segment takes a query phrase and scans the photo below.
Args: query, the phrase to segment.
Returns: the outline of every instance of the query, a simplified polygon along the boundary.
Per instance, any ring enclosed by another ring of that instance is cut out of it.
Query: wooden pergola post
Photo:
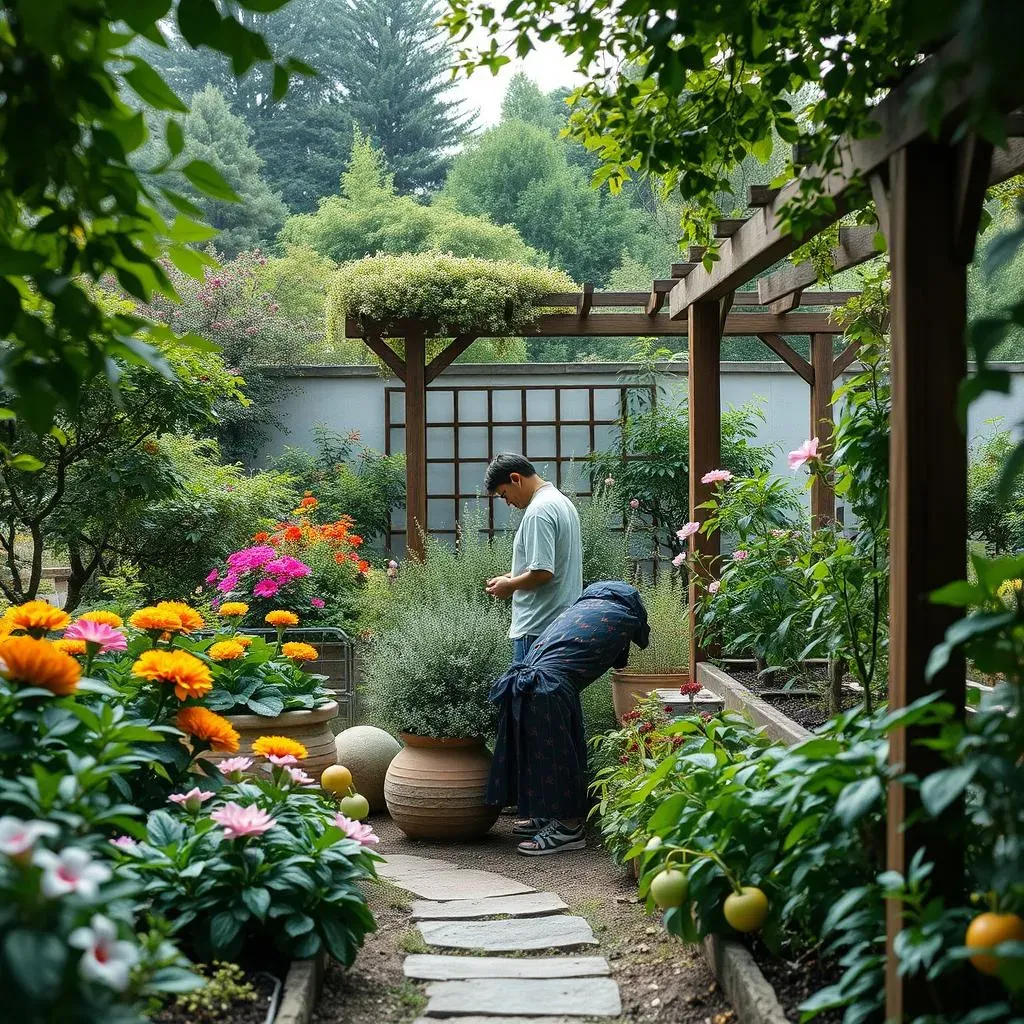
[[[722,322],[721,304],[717,301],[704,301],[691,305],[688,314],[688,407],[689,429],[689,513],[692,520],[700,520],[703,514],[698,511],[698,506],[712,497],[714,485],[701,483],[701,478],[710,470],[721,468],[721,405],[720,382]],[[697,680],[697,662],[706,660],[707,652],[698,646],[696,638],[696,606],[699,593],[696,573],[691,573],[689,591],[689,671],[691,680]],[[720,538],[717,532],[711,536],[698,533],[689,538],[689,553],[708,561],[716,559],[720,553]],[[711,570],[717,575],[717,565]]]
[[[936,690],[963,715],[966,692],[964,657],[959,654],[929,683],[924,672],[930,652],[961,612],[929,601],[930,592],[963,576],[965,570],[967,441],[956,415],[958,390],[966,371],[966,259],[958,240],[965,228],[974,236],[985,181],[968,196],[960,194],[959,154],[952,145],[917,140],[891,157],[889,210],[892,283],[891,303],[892,399],[890,455],[890,626],[889,711],[895,711]],[[962,802],[955,802],[938,821],[906,824],[918,805],[917,795],[894,782],[888,795],[887,868],[906,874],[914,853],[922,848],[933,865],[932,896],[962,897],[964,853],[952,826],[963,814]],[[886,1020],[898,1023],[936,1010],[924,979],[901,977],[893,943],[903,926],[899,902],[887,906]],[[892,735],[889,760],[894,767],[923,779],[944,766],[938,754],[920,745],[925,731],[904,729]]]
[[[424,536],[427,529],[426,430],[426,395],[427,385],[425,353],[425,330],[423,324],[408,327],[405,337],[405,375],[406,495],[407,522],[406,545],[408,553],[422,559],[425,553]]]
[[[819,437],[819,450],[829,453],[834,429],[832,395],[834,384],[833,361],[833,336],[828,334],[813,334],[811,338],[810,354],[813,374],[810,387],[810,437]],[[812,528],[817,529],[834,520],[836,512],[835,494],[833,488],[820,474],[815,474],[811,487],[811,516]]]

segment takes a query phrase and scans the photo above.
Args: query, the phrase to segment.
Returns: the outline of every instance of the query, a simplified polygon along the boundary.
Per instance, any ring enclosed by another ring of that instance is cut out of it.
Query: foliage
[[[198,968],[196,972],[206,979],[206,983],[202,989],[178,996],[174,1006],[195,1020],[215,1024],[218,1018],[231,1004],[255,1002],[258,997],[255,987],[245,979],[245,973],[239,965],[229,962],[215,961],[210,965]]]
[[[342,267],[335,276],[329,291],[328,329],[332,336],[343,335],[346,315],[361,321],[390,321],[414,318],[428,323],[430,333],[445,338],[469,332],[512,336],[531,327],[540,313],[537,301],[549,293],[573,291],[576,286],[563,273],[504,261],[452,256],[434,252],[400,256],[384,255],[368,257]]]
[[[352,518],[355,528],[368,544],[381,544],[386,540],[392,511],[405,506],[405,453],[385,455],[362,444],[357,431],[342,434],[320,424],[313,427],[313,452],[287,445],[272,463],[272,468],[295,479],[299,488],[316,494],[318,502],[316,507],[319,520],[335,520],[346,514]]]
[[[1011,433],[1006,430],[998,430],[989,435],[977,438],[972,445],[969,453],[968,476],[968,530],[971,537],[981,541],[989,554],[995,555],[1018,552],[1024,548],[1024,482],[1019,478],[1014,480],[1009,493],[1001,493],[1002,470],[1013,450],[1014,445]]]
[[[604,483],[597,486],[590,496],[582,499],[577,494],[573,476],[577,468],[575,464],[568,475],[570,483],[563,484],[562,490],[574,503],[580,519],[583,574],[584,587],[596,582],[607,580],[625,580],[627,571],[627,537],[616,520],[620,519],[619,504],[611,485]]]
[[[634,646],[630,649],[628,671],[640,673],[659,673],[685,671],[689,662],[689,631],[687,619],[687,582],[675,571],[663,566],[654,579],[637,570],[632,581],[639,591],[647,613],[650,635],[648,647],[642,650]]]
[[[194,219],[201,212],[183,196],[159,188],[153,175],[134,170],[131,156],[147,139],[146,119],[120,97],[131,92],[145,111],[168,111],[166,142],[179,165],[184,143],[180,117],[188,108],[153,68],[132,50],[142,36],[158,42],[174,20],[190,47],[204,46],[231,59],[233,73],[240,76],[256,66],[271,66],[274,96],[286,93],[290,74],[309,70],[293,58],[277,62],[262,36],[242,26],[236,9],[193,18],[194,4],[169,0],[140,6],[107,0],[37,4],[34,0],[7,0],[0,35],[0,90],[10,99],[0,133],[0,192],[4,197],[0,244],[6,253],[0,297],[0,315],[6,341],[0,352],[0,381],[9,407],[39,433],[49,430],[58,407],[74,418],[82,386],[98,373],[112,378],[124,360],[143,361],[170,373],[152,342],[167,345],[169,333],[128,310],[108,308],[89,286],[112,274],[129,294],[145,303],[156,290],[171,297],[174,290],[157,256],[163,251],[188,272],[201,273],[203,260],[187,246],[211,233]],[[181,169],[191,184],[211,198],[230,199],[235,194],[217,170],[200,160],[189,160]],[[155,207],[158,193],[179,211],[170,225]]]

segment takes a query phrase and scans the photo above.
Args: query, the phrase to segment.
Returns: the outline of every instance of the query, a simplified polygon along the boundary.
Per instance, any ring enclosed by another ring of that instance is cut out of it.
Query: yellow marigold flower
[[[1020,578],[1005,580],[999,587],[997,592],[999,597],[1006,598],[1013,596],[1016,592],[1020,591],[1024,582]]]
[[[249,606],[243,602],[226,602],[219,608],[219,615],[223,617],[243,617],[249,610]]]
[[[254,637],[247,635],[237,635],[231,639],[235,642],[247,649],[253,643]]]
[[[199,706],[183,707],[176,717],[176,724],[179,729],[196,739],[209,742],[212,750],[219,752],[233,753],[239,751],[239,734],[227,719],[205,708]]]
[[[181,631],[187,633],[203,629],[205,625],[205,621],[200,614],[188,605],[182,602],[172,601],[161,601],[155,607],[159,610],[169,611],[177,615],[181,622]]]
[[[270,625],[277,627],[294,626],[299,623],[299,619],[297,615],[290,611],[277,609],[268,612],[265,617],[265,621]]]
[[[25,686],[41,687],[58,696],[63,696],[76,692],[82,669],[76,660],[47,640],[26,636],[14,636],[0,643],[0,674],[9,680]]]
[[[182,622],[179,616],[173,611],[169,609],[150,606],[138,610],[130,616],[129,622],[133,627],[148,632],[157,631],[175,633],[182,631]]]
[[[93,621],[99,623],[108,625],[114,628],[121,628],[124,624],[122,617],[113,612],[105,610],[96,610],[83,613],[78,618],[82,620]]]
[[[201,697],[210,691],[213,684],[212,675],[208,666],[189,652],[177,650],[150,650],[144,652],[134,664],[132,670],[135,675],[150,681],[174,686],[176,695],[181,701],[192,697]]]
[[[65,653],[73,656],[86,654],[86,641],[78,639],[66,639],[62,638],[52,641],[53,645]]]
[[[13,624],[4,616],[0,616],[0,643],[11,635],[14,628]]]
[[[3,617],[11,624],[12,629],[20,629],[39,637],[48,632],[64,629],[72,620],[69,614],[41,600],[35,600],[7,609]]]
[[[314,661],[318,659],[319,654],[316,648],[309,644],[298,642],[289,642],[282,645],[282,652],[286,657],[301,661]]]
[[[215,661],[230,661],[245,657],[245,646],[233,640],[227,640],[218,642],[212,645],[207,652],[210,658]]]
[[[293,756],[300,760],[305,759],[308,755],[307,748],[301,743],[290,738],[282,736],[262,736],[253,742],[252,749],[255,754],[266,757],[276,756],[280,757]]]

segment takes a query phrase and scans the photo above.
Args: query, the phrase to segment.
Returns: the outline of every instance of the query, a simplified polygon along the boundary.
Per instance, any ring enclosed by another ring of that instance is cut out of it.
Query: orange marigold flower
[[[199,659],[187,652],[178,650],[150,650],[144,652],[134,664],[132,670],[135,675],[150,681],[174,686],[176,696],[182,701],[192,697],[201,697],[210,691],[214,682],[209,667]]]
[[[168,608],[149,606],[138,610],[129,617],[129,624],[138,629],[149,632],[157,631],[178,633],[182,630],[182,624],[180,616]]]
[[[309,644],[298,642],[289,642],[282,645],[282,652],[286,657],[301,661],[314,661],[318,659],[319,655],[317,649],[313,646]]]
[[[218,752],[233,753],[239,751],[239,734],[227,719],[201,706],[183,707],[176,717],[176,724],[179,729],[196,739],[209,742],[211,749]]]
[[[363,542],[363,538],[360,536],[355,534],[351,534],[348,538],[350,544],[354,547],[359,547]]]
[[[66,639],[62,638],[51,641],[58,649],[73,656],[86,654],[86,641],[78,639]]]
[[[12,629],[21,629],[40,637],[47,632],[64,629],[71,621],[70,615],[42,600],[35,600],[7,609],[3,616],[11,623]]]
[[[121,616],[113,612],[101,609],[82,613],[79,617],[80,620],[93,621],[102,624],[108,625],[114,628],[123,628],[124,622]]]
[[[210,658],[215,661],[228,661],[245,657],[245,647],[241,644],[234,640],[227,640],[218,642],[212,645],[207,652]]]
[[[265,531],[260,531],[253,535],[253,541],[258,544],[262,543],[266,543],[269,538],[269,534]]]
[[[360,573],[366,573],[370,567],[369,562],[361,559],[358,563],[357,568]]]
[[[187,633],[203,629],[206,622],[198,612],[185,603],[174,601],[163,601],[154,606],[158,609],[170,611],[178,615],[181,622],[181,631]]]
[[[254,637],[246,635],[237,635],[232,639],[243,647],[247,649],[253,642]]]
[[[344,564],[348,561],[348,557],[345,551],[337,551],[334,556],[335,561],[339,564]]]
[[[76,691],[81,674],[81,667],[75,659],[47,640],[26,636],[13,636],[0,643],[0,674],[9,680],[25,686],[41,687],[58,696],[65,696]]]
[[[243,617],[249,610],[249,605],[243,602],[226,602],[219,608],[219,615],[223,617]]]
[[[318,500],[308,493],[300,502],[300,506],[308,508],[316,507]]]
[[[296,542],[300,540],[302,535],[298,526],[288,526],[284,531],[284,540],[290,542]]]
[[[293,756],[300,760],[305,759],[308,755],[307,749],[303,744],[288,737],[274,735],[258,737],[252,744],[252,750],[255,754],[266,757],[276,756],[280,757]]]
[[[270,625],[277,627],[294,626],[299,623],[299,619],[297,615],[291,611],[278,609],[267,613],[265,617],[265,622]]]

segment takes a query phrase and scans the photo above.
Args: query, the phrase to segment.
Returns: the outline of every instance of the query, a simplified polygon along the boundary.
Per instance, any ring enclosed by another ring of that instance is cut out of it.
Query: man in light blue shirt
[[[581,530],[579,516],[574,504],[551,483],[542,479],[528,460],[520,454],[505,453],[497,456],[486,470],[485,487],[488,494],[498,496],[511,506],[525,511],[515,537],[511,572],[487,581],[486,592],[495,598],[512,600],[512,622],[509,635],[513,642],[515,662],[522,662],[539,635],[581,596],[583,583]],[[564,822],[527,819],[515,822],[514,833],[535,838],[519,845],[520,852],[533,854],[580,848],[584,845],[582,821]]]

